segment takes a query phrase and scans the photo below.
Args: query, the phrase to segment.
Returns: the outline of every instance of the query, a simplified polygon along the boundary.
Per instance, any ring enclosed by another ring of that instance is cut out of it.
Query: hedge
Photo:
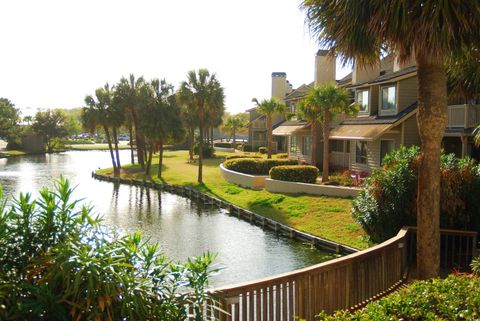
[[[253,148],[251,144],[244,144],[242,150],[245,152],[252,152],[253,150]]]
[[[339,311],[330,316],[322,312],[317,319],[327,321],[361,321],[366,320],[370,321],[401,320],[478,320],[480,313],[480,306],[479,302],[480,294],[480,278],[474,276],[462,275],[451,275],[444,279],[435,279],[423,281],[417,281],[413,283],[408,287],[375,302],[370,303],[362,310],[357,312],[351,313],[347,311]]]
[[[263,154],[267,153],[267,148],[265,147],[259,147],[258,150],[259,153]]]
[[[288,165],[296,165],[299,163],[295,160],[275,159],[268,159],[246,158],[242,158],[238,159],[234,159],[228,160],[223,163],[224,167],[230,170],[246,174],[257,175],[268,175],[271,168],[275,166]]]
[[[277,159],[285,159],[289,158],[289,157],[288,153],[278,153],[277,155]]]
[[[376,169],[371,176],[366,179],[364,188],[353,201],[352,215],[374,242],[381,242],[395,235],[401,227],[407,225],[416,226],[416,205],[418,176],[419,148],[415,146],[410,148],[403,147],[386,156],[383,161],[383,168]],[[469,158],[459,159],[452,154],[442,155],[440,177],[441,182],[440,209],[440,228],[451,229],[472,230],[480,232],[480,183],[480,165]]]
[[[272,179],[285,181],[309,183],[313,184],[315,183],[319,173],[318,167],[307,165],[286,165],[284,166],[278,166],[271,168],[269,174]]]
[[[225,157],[226,160],[235,159],[254,158],[252,159],[260,159],[263,157],[256,155],[230,155]]]

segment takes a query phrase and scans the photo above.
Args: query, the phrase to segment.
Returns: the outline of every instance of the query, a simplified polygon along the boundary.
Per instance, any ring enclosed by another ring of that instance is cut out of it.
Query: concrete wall
[[[379,76],[380,70],[380,65],[368,66],[364,67],[360,66],[355,61],[354,65],[352,77],[352,83],[353,85],[363,83],[373,79]]]
[[[220,164],[220,169],[222,176],[226,181],[245,187],[255,189],[263,189],[265,186],[265,179],[270,176],[258,176],[245,174],[229,170],[223,167],[223,164]]]
[[[328,50],[319,50],[316,55],[315,59],[315,63],[314,82],[316,86],[322,85],[326,83],[335,82],[336,78],[336,61],[335,57],[328,56]]]
[[[271,96],[272,98],[276,98],[282,102],[283,102],[287,92],[287,84],[286,73],[282,72],[273,72],[272,75],[272,89]]]
[[[360,189],[358,188],[323,185],[312,184],[295,182],[291,182],[276,180],[269,178],[265,179],[265,189],[268,191],[278,193],[301,194],[317,195],[321,195],[334,197],[353,198],[359,193]]]

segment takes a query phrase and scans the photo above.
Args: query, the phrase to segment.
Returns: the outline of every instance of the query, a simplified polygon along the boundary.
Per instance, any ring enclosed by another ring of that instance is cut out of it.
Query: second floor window
[[[369,91],[367,90],[359,90],[361,91],[357,91],[357,102],[360,106],[360,112],[368,112],[368,108],[369,106],[368,101],[369,103]]]
[[[396,110],[396,85],[386,87],[382,87],[381,91],[382,101],[382,107],[381,105],[382,112],[389,113],[394,113]]]

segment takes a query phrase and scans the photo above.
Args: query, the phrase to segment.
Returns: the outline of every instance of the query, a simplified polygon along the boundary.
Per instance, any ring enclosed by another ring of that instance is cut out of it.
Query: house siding
[[[380,166],[380,140],[371,141],[367,141],[367,164],[356,163],[356,140],[350,140],[350,168],[355,171],[363,171],[371,174],[373,168],[376,168]]]
[[[418,130],[417,119],[416,114],[408,119],[404,122],[404,146],[409,147],[413,145],[415,145],[419,146],[420,144],[420,138]]]
[[[418,93],[417,87],[418,83],[417,77],[413,77],[406,79],[399,81],[397,87],[398,95],[398,112],[402,111],[406,108],[410,106],[417,101]]]

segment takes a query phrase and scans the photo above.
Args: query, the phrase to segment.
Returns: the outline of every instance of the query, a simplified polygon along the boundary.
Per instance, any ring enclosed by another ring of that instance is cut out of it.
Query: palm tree
[[[439,225],[440,197],[440,147],[446,124],[447,99],[446,78],[444,66],[445,57],[455,48],[468,47],[480,40],[480,1],[449,1],[433,0],[429,1],[381,0],[360,1],[340,0],[303,0],[301,6],[306,14],[306,20],[312,33],[319,39],[320,44],[343,56],[345,60],[354,59],[359,66],[378,63],[380,51],[396,54],[403,62],[413,56],[417,64],[418,86],[418,123],[422,149],[419,165],[417,212],[418,233],[417,238],[417,269],[419,278],[428,278],[438,276],[440,271],[440,236]]]
[[[312,88],[304,99],[299,102],[299,112],[301,117],[309,122],[311,126],[311,130],[312,140],[311,139],[312,161],[313,166],[317,164],[318,124],[322,123],[323,145],[323,159],[322,182],[327,182],[329,179],[329,147],[330,125],[330,121],[335,115],[340,113],[353,114],[356,110],[355,105],[349,104],[349,94],[345,89],[339,88],[333,83],[328,83],[321,86],[316,86]]]
[[[82,109],[82,125],[91,132],[93,132],[97,126],[102,127],[106,136],[115,175],[118,175],[120,170],[120,164],[117,152],[117,161],[114,154],[114,149],[112,145],[112,137],[109,129],[112,125],[112,121],[108,108],[111,101],[112,93],[108,84],[108,82],[104,87],[98,88],[95,92],[95,98],[89,94],[85,98],[85,103],[87,106]]]
[[[133,136],[132,125],[135,132],[135,141],[137,149],[137,160],[143,169],[145,166],[144,158],[145,148],[145,140],[139,128],[138,110],[139,108],[139,97],[141,88],[146,85],[143,76],[136,79],[134,75],[130,74],[129,78],[122,77],[119,83],[117,84],[115,92],[115,104],[122,107],[125,113],[129,114],[131,122],[129,122],[130,142],[132,158],[132,164],[133,162]]]
[[[178,94],[179,99],[182,105],[188,106],[196,111],[198,118],[198,125],[200,138],[199,143],[198,183],[202,183],[203,156],[204,140],[206,117],[206,109],[215,102],[222,101],[223,105],[223,89],[217,79],[215,74],[210,74],[208,70],[204,69],[201,69],[197,71],[189,71],[187,75],[187,81],[182,82]]]
[[[245,129],[248,125],[248,119],[240,114],[239,114],[228,117],[226,121],[225,120],[224,128],[228,130],[233,138],[233,142],[232,147],[236,149],[236,134],[238,130]]]
[[[280,114],[285,111],[286,107],[283,103],[276,99],[272,98],[267,100],[265,99],[260,102],[255,98],[253,98],[252,101],[257,104],[257,112],[262,115],[266,116],[267,133],[268,157],[270,160],[272,153],[272,118],[274,114]]]
[[[190,105],[182,104],[177,94],[177,100],[180,107],[180,113],[183,125],[186,128],[187,132],[189,148],[189,160],[193,162],[194,156],[194,150],[195,130],[198,126],[198,116],[194,109],[188,106]]]

